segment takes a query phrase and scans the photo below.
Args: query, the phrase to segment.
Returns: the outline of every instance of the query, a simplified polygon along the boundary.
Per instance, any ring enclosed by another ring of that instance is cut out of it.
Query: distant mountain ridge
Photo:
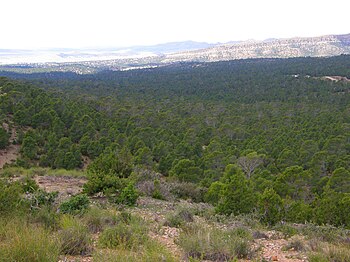
[[[132,50],[145,52],[143,51],[146,51],[161,54],[175,53],[178,52],[193,50],[209,48],[214,46],[217,44],[212,44],[204,42],[186,41],[182,41],[184,42],[173,42],[162,44],[155,45],[151,46],[136,46],[132,48]]]
[[[214,47],[198,50],[172,54],[168,55],[164,62],[185,61],[198,61],[205,62],[252,58],[279,58],[300,57],[304,57],[308,56],[312,57],[333,56],[344,54],[350,54],[350,34],[344,35],[334,35],[315,37],[296,38],[284,39],[271,39],[263,41],[247,41],[234,44],[228,44],[218,45]]]
[[[86,49],[79,50],[73,49],[52,49],[52,52],[45,53],[45,50],[36,51],[30,50],[18,50],[18,55],[25,55],[28,53],[27,61],[8,66],[0,66],[0,70],[6,71],[25,72],[23,73],[58,71],[68,71],[80,74],[93,73],[103,70],[126,70],[151,67],[149,68],[180,62],[208,62],[225,61],[239,59],[264,58],[318,57],[333,56],[344,54],[350,54],[350,34],[332,35],[314,37],[299,37],[284,39],[278,39],[272,38],[261,41],[252,40],[213,44],[202,42],[187,41],[181,42],[175,42],[150,46],[139,46],[120,48]],[[9,61],[16,56],[16,50],[0,50],[0,64],[12,64],[6,62],[6,58]],[[35,61],[36,58],[41,55],[43,59],[49,58],[52,60],[42,61]]]

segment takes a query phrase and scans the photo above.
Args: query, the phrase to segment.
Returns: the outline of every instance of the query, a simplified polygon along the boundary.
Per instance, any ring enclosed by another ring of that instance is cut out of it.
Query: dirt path
[[[9,145],[6,149],[0,150],[0,169],[2,169],[3,168],[5,164],[9,164],[15,161],[17,158],[19,154],[20,146],[18,145],[14,145],[13,142],[14,141],[17,139],[17,131],[15,127],[13,127],[11,131],[11,135],[9,141],[10,144]],[[8,133],[9,129],[9,125],[5,123],[3,123],[3,127]]]
[[[176,228],[164,227],[163,226],[161,230],[162,234],[156,233],[151,231],[150,233],[150,237],[155,240],[157,241],[167,248],[172,254],[172,255],[180,260],[183,255],[183,253],[179,247],[179,246],[175,244],[175,240],[178,236],[180,231]]]
[[[136,215],[140,216],[151,224],[151,228],[149,236],[153,239],[157,241],[169,250],[178,261],[183,261],[183,252],[179,246],[175,242],[178,237],[180,233],[179,229],[174,227],[164,226],[163,224],[165,220],[165,214],[174,210],[175,206],[173,203],[167,202],[146,197],[140,197],[138,201],[138,206],[130,211]]]
[[[261,252],[259,256],[260,258],[265,260],[266,261],[271,261],[292,262],[303,262],[308,261],[306,255],[298,251],[292,249],[288,250],[285,250],[285,247],[288,245],[289,241],[285,239],[273,239],[270,238],[266,239],[260,239],[256,241],[258,245],[262,248]],[[267,232],[267,235],[271,235],[272,232]]]

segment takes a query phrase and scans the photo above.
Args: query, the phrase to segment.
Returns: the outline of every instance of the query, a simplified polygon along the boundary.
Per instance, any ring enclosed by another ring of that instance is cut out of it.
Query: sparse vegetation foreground
[[[350,261],[350,128],[350,86],[348,82],[326,80],[323,76],[341,76],[350,78],[350,56],[340,56],[331,58],[265,59],[209,63],[188,63],[128,72],[102,72],[98,74],[81,76],[70,74],[16,76],[27,80],[0,79],[0,261],[304,261]]]

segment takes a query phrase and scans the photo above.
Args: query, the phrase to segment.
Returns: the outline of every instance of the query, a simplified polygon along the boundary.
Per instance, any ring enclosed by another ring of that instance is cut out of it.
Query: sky
[[[80,48],[97,47],[120,47],[140,45],[150,45],[169,42],[192,40],[213,43],[252,39],[259,40],[270,38],[282,38],[312,36],[317,36],[331,34],[345,34],[350,33],[350,25],[348,13],[350,9],[350,0],[334,0],[330,1],[318,0],[207,0],[29,0],[1,0],[0,31],[0,49]]]

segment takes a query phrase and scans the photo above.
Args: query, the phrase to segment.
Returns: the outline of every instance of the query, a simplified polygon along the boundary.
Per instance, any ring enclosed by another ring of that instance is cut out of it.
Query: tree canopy
[[[91,75],[80,75],[60,73],[21,75],[5,73],[9,76],[22,79],[14,81],[1,76],[0,117],[5,123],[10,118],[18,128],[21,157],[15,165],[73,169],[83,167],[83,159],[89,158],[92,162],[88,169],[90,179],[85,190],[90,193],[112,190],[122,191],[129,184],[128,179],[134,167],[142,167],[153,170],[177,181],[195,183],[208,189],[207,200],[217,205],[217,212],[239,214],[260,211],[267,223],[276,223],[274,216],[299,222],[304,220],[350,226],[350,219],[341,208],[348,203],[350,171],[350,84],[344,81],[332,82],[319,78],[326,75],[338,75],[350,78],[350,56],[340,56],[329,58],[256,59],[211,63],[181,63],[158,68],[117,72],[107,71]],[[9,135],[0,127],[0,148],[6,147]]]

